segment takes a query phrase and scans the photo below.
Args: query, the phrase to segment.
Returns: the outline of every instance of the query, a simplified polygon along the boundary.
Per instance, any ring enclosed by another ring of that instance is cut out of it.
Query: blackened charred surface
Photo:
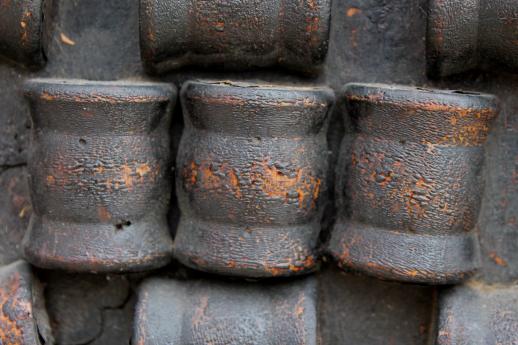
[[[32,209],[29,192],[28,179],[27,171],[24,167],[10,168],[0,173],[0,265],[6,265],[22,258],[23,257],[21,246],[23,237],[32,213]]]
[[[144,282],[139,291],[134,328],[133,345],[185,344],[202,345],[202,344],[225,345],[251,344],[258,345],[295,345],[302,344],[317,345],[317,281],[312,277],[304,279],[292,280],[288,282],[266,283],[260,284],[240,282],[226,282],[219,280],[195,280],[185,281],[154,278]]]
[[[481,170],[484,154],[484,145],[492,123],[498,112],[495,98],[488,95],[459,93],[425,89],[374,84],[352,84],[347,87],[345,93],[348,113],[354,120],[357,132],[351,142],[344,140],[343,153],[337,166],[337,178],[344,181],[337,184],[338,219],[330,243],[330,251],[340,265],[385,278],[407,281],[443,284],[463,280],[473,273],[478,265],[478,244],[473,231],[477,220],[483,184]]]
[[[8,59],[13,62],[32,68],[42,67],[45,61],[42,45],[43,29],[43,20],[44,0],[28,0],[20,1],[4,0],[0,2],[0,55]]]
[[[513,344],[518,343],[518,287],[514,285],[491,285],[478,281],[474,281],[462,286],[448,288],[442,291],[439,301],[440,312],[438,321],[437,340],[437,345],[458,345]]]
[[[322,211],[326,204],[327,178],[327,143],[325,137],[327,118],[335,98],[330,90],[315,88],[293,88],[279,86],[189,82],[182,89],[182,102],[186,125],[177,159],[177,193],[182,214],[175,241],[175,252],[178,259],[188,265],[202,270],[232,275],[255,277],[283,276],[304,273],[314,269],[318,254],[316,249]]]
[[[149,70],[158,73],[190,65],[204,67],[245,70],[251,68],[278,65],[307,74],[314,73],[324,61],[328,48],[331,8],[331,0],[311,0],[295,1],[273,0],[259,1],[255,0],[237,1],[212,0],[208,1],[176,0],[172,1],[156,0],[140,0],[140,37],[142,56]]]
[[[172,248],[166,217],[169,201],[171,159],[169,133],[171,109],[174,105],[174,88],[166,84],[121,82],[109,83],[66,80],[30,80],[26,85],[27,98],[30,104],[33,122],[33,145],[31,149],[29,165],[34,213],[24,242],[25,252],[29,260],[37,266],[78,271],[134,271],[150,269],[168,263]]]
[[[78,78],[92,80],[114,80],[138,77],[143,73],[139,53],[138,4],[137,0],[90,0],[86,1],[76,0],[53,0],[52,5],[48,15],[50,23],[47,54],[48,58],[47,66],[41,75],[46,77],[63,78]]]
[[[2,105],[0,113],[0,166],[14,166],[26,163],[26,150],[28,145],[29,139],[30,118],[28,108],[20,92],[20,88],[28,72],[5,65],[0,64],[0,104]]]
[[[37,297],[41,302],[41,296],[34,296],[42,291],[35,288],[35,279],[28,264],[22,261],[17,261],[0,269],[0,343],[7,344],[43,345],[39,339],[43,339],[45,344],[52,345],[53,341],[51,334],[45,332],[39,333],[39,329],[44,330],[49,330],[48,324],[44,324],[38,325],[38,321],[43,322],[48,321],[44,307],[44,303],[36,305],[34,302]],[[36,317],[37,314],[41,316],[37,321]]]
[[[518,70],[518,3],[513,0],[430,0],[429,5],[428,30],[427,34],[429,74],[435,78],[463,72],[472,69],[487,67],[492,69],[506,67],[514,71]]]
[[[128,278],[118,275],[67,274],[54,271],[40,271],[39,274],[46,285],[45,296],[49,316],[57,343],[61,345],[94,344],[128,344],[131,333],[130,321],[132,317],[132,308],[134,303],[131,299],[130,282]]]
[[[435,288],[405,284],[382,282],[373,278],[352,275],[340,271],[331,265],[327,265],[318,275],[319,291],[318,318],[319,322],[320,344],[334,345],[343,343],[361,345],[414,344],[430,344],[429,340],[434,334],[432,302]]]

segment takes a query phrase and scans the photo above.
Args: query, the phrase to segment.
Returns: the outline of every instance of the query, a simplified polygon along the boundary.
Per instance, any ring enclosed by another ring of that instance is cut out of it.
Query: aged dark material
[[[21,167],[17,167],[0,173],[0,234],[1,238],[0,243],[0,265],[4,265],[9,264],[22,258],[23,256],[21,248],[22,239],[28,224],[32,212],[27,177],[27,170]]]
[[[484,65],[496,66],[503,65],[518,72],[518,1],[514,0],[430,0],[429,5],[428,34],[428,58],[432,76],[443,76],[458,73]]]
[[[326,201],[328,157],[326,136],[327,118],[334,99],[333,91],[323,88],[303,88],[237,83],[187,82],[182,89],[181,98],[184,111],[185,127],[177,158],[177,193],[182,214],[175,241],[175,255],[181,262],[191,267],[205,271],[230,275],[253,277],[287,276],[305,273],[314,269],[318,260],[316,249],[322,213]]]
[[[339,213],[330,244],[330,251],[341,266],[356,269],[379,277],[404,281],[441,284],[457,282],[466,278],[475,271],[479,263],[478,246],[474,229],[479,211],[482,182],[481,171],[484,155],[484,144],[493,119],[497,113],[496,99],[491,95],[374,84],[351,84],[346,87],[345,94],[348,112],[355,123],[357,132],[352,140],[344,139],[337,172],[338,178],[336,191]]]
[[[181,345],[185,344],[200,345],[206,344],[219,345],[241,345],[245,344],[264,345],[317,345],[316,295],[317,291],[316,281],[312,278],[301,279],[284,283],[271,283],[261,284],[204,280],[194,280],[186,281],[159,279],[155,278],[144,282],[139,292],[135,318],[133,344],[138,345]]]
[[[0,2],[0,55],[9,59],[14,62],[23,64],[32,67],[41,67],[45,61],[42,46],[43,18],[43,0],[4,0]]]
[[[209,66],[228,69],[243,69],[279,65],[306,73],[313,73],[323,61],[327,52],[330,24],[331,0],[305,0],[295,1],[273,0],[214,0],[206,1],[184,0],[140,0],[140,30],[142,55],[148,69],[160,72],[188,65]]]
[[[170,157],[169,138],[170,108],[175,91],[172,86],[160,83],[92,82],[73,80],[40,80],[30,80],[26,85],[26,94],[30,104],[33,123],[32,142],[29,160],[29,168],[34,211],[24,243],[25,254],[30,262],[41,267],[93,272],[146,270],[164,265],[169,261],[172,249],[166,217],[170,196]]]
[[[11,345],[49,345],[53,343],[43,299],[42,288],[33,276],[29,265],[22,261],[18,261],[7,266],[0,267],[0,344]]]
[[[439,300],[440,312],[438,324],[437,345],[457,345],[518,344],[518,286],[498,284],[494,285],[473,281],[465,285],[452,288],[442,292]]]

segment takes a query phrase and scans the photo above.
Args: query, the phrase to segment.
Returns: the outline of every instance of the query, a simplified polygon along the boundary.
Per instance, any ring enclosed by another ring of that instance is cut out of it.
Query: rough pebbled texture
[[[128,344],[131,332],[130,322],[133,304],[130,300],[130,283],[127,277],[120,275],[106,275],[72,274],[55,271],[41,271],[39,274],[43,280],[48,282],[45,291],[45,295],[50,321],[54,328],[54,334],[57,344],[64,345],[87,344],[109,344],[110,335],[112,344]]]
[[[447,289],[441,293],[439,301],[439,315],[437,335],[437,345],[457,345],[518,344],[518,285],[492,285],[477,281],[473,281],[468,284]]]
[[[348,344],[382,345],[419,344],[430,344],[429,333],[434,333],[432,321],[435,316],[432,310],[432,305],[435,287],[389,282],[384,282],[371,277],[348,274],[335,267],[334,263],[330,263],[323,271],[318,273],[319,293],[318,314],[319,344],[335,345]]]
[[[245,69],[275,65],[279,65],[306,73],[314,73],[322,63],[327,53],[330,23],[331,0],[303,0],[297,1],[279,0],[140,0],[140,31],[142,56],[149,70],[161,72],[189,65],[229,69]]]
[[[43,29],[43,0],[2,0],[0,3],[0,56],[6,57],[13,62],[25,65],[29,67],[41,67],[45,61],[42,45]]]
[[[51,345],[53,342],[52,336],[47,332],[48,328],[48,319],[44,307],[41,292],[33,276],[29,265],[21,260],[0,268],[0,344],[11,345],[39,345],[44,344]]]
[[[333,93],[329,89],[309,88],[293,88],[280,86],[198,82],[187,82],[183,87],[181,97],[186,125],[177,157],[177,194],[182,215],[175,240],[175,255],[181,262],[196,269],[236,276],[263,277],[295,275],[313,270],[317,262],[316,248],[323,209],[326,203],[328,154],[325,135],[328,115],[334,100]]]
[[[97,272],[147,270],[168,263],[172,248],[166,217],[169,201],[171,159],[169,145],[170,108],[175,90],[167,84],[121,82],[90,82],[74,80],[40,80],[30,80],[26,85],[26,94],[31,107],[33,127],[29,166],[34,213],[24,243],[25,253],[30,262],[40,267]]]
[[[27,170],[23,167],[16,167],[0,173],[0,265],[6,265],[22,258],[23,256],[21,247],[21,243],[32,213],[32,209],[29,192]]]
[[[429,5],[428,33],[427,37],[428,45],[428,60],[431,76],[438,77],[454,74],[478,67],[484,67],[497,68],[501,65],[518,71],[518,2],[514,0],[430,0]]]
[[[415,282],[442,284],[456,282],[473,273],[478,265],[478,244],[473,233],[480,205],[482,179],[481,172],[484,155],[484,146],[491,124],[497,113],[496,99],[489,95],[453,92],[374,84],[349,84],[345,90],[347,109],[355,124],[357,132],[352,139],[346,138],[343,142],[340,160],[337,167],[336,199],[339,213],[330,244],[330,251],[341,266],[355,269],[384,278]]]
[[[196,280],[186,281],[159,279],[151,279],[143,283],[140,289],[136,311],[133,345],[181,345],[185,344],[198,345],[208,344],[217,345],[317,345],[316,299],[317,289],[316,281],[312,278],[282,283],[269,283],[261,284],[219,281],[215,280]]]

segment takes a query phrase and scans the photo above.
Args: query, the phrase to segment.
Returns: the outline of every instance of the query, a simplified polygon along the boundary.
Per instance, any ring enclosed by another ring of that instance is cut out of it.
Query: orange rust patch
[[[20,22],[21,32],[21,40],[22,44],[26,44],[28,41],[28,33],[27,28],[28,26],[27,21],[32,17],[32,13],[30,12],[25,12]]]
[[[239,179],[234,169],[231,169],[229,172],[230,183],[232,187],[235,192],[236,197],[239,199],[242,197],[240,188],[240,184]]]
[[[32,307],[29,302],[21,298],[19,291],[20,289],[20,276],[18,272],[10,278],[8,283],[2,288],[0,288],[0,343],[3,344],[17,345],[25,344],[25,334],[26,330],[23,324],[32,318]]]
[[[361,13],[362,13],[361,9],[354,7],[352,7],[348,9],[346,13],[347,17],[352,17]]]
[[[51,175],[48,175],[46,179],[47,185],[54,185],[55,183],[55,177]]]
[[[46,92],[42,92],[40,96],[41,99],[48,101],[52,101],[56,100],[56,97],[53,95]]]
[[[133,182],[132,171],[131,167],[126,164],[121,166],[121,173],[124,183],[130,190],[133,185]]]
[[[307,0],[308,7],[312,10],[313,10],[313,11],[318,9],[318,5],[317,0]]]
[[[264,160],[258,164],[254,163],[251,169],[250,176],[252,183],[257,184],[268,197],[284,199],[286,203],[292,194],[296,193],[298,201],[299,208],[306,208],[306,197],[311,199],[310,207],[315,208],[320,192],[321,180],[305,173],[303,168],[298,168],[294,175],[290,176],[282,172],[276,167],[269,164],[268,160]]]
[[[140,164],[136,169],[136,172],[138,176],[142,178],[143,177],[151,171],[151,169],[147,163],[142,163],[144,164]]]
[[[507,261],[502,258],[499,256],[498,256],[496,252],[491,252],[489,255],[489,256],[495,263],[496,264],[502,267],[507,267],[508,265]]]
[[[108,211],[106,207],[102,206],[100,207],[98,207],[98,216],[100,221],[102,222],[106,222],[112,219],[111,215]]]
[[[236,170],[230,167],[229,164],[225,162],[218,165],[205,161],[200,164],[196,164],[193,160],[189,165],[185,166],[181,174],[185,188],[190,191],[193,188],[200,187],[206,190],[222,190],[224,189],[232,191],[232,193],[237,199],[241,199],[242,195],[240,178]]]
[[[216,30],[220,31],[224,30],[225,26],[225,22],[221,21],[219,21],[214,23],[214,28],[215,26]]]

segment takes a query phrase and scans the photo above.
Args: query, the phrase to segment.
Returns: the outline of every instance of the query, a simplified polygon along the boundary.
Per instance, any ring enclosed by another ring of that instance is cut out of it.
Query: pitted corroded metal
[[[32,140],[29,161],[31,188],[34,211],[24,243],[26,256],[31,263],[46,268],[57,268],[78,271],[135,271],[154,268],[167,263],[173,249],[166,218],[170,195],[170,168],[171,163],[169,138],[170,108],[174,103],[175,89],[166,83],[90,82],[75,80],[30,80],[26,85],[26,94],[30,104],[33,123]]]
[[[497,66],[505,66],[518,71],[518,2],[514,0],[430,0],[429,5],[428,34],[427,38],[428,50],[428,59],[431,75],[442,76],[458,73],[486,65]]]
[[[41,345],[40,339],[42,339],[44,344],[52,344],[53,340],[49,332],[48,321],[48,317],[45,311],[42,298],[42,291],[35,281],[29,265],[22,261],[18,261],[0,269],[0,344],[11,345]]]
[[[41,67],[45,61],[42,45],[43,27],[43,16],[44,0],[0,0],[0,55],[9,59],[17,63],[21,63],[30,67]]]
[[[342,267],[360,270],[379,277],[404,281],[443,284],[456,282],[466,278],[475,271],[479,263],[478,244],[474,230],[478,215],[482,187],[481,170],[484,160],[484,146],[492,121],[497,114],[496,98],[489,95],[376,84],[349,84],[345,90],[347,109],[356,126],[357,133],[343,141],[337,173],[338,178],[336,192],[339,214],[330,243],[330,251]]]
[[[317,345],[317,286],[314,278],[310,278],[288,282],[262,284],[238,282],[228,282],[213,280],[197,280],[187,281],[160,279],[155,278],[144,282],[140,288],[134,323],[133,345],[180,345],[184,344],[201,345],[205,344],[218,345],[240,345],[244,344],[265,345],[298,345],[302,344]]]
[[[140,0],[140,30],[142,55],[148,68],[160,72],[189,65],[206,66],[228,69],[242,69],[279,65],[306,73],[313,73],[324,60],[327,52],[330,24],[331,0],[306,0],[296,1],[274,0],[202,0]]]
[[[437,345],[455,345],[518,344],[518,286],[511,284],[498,284],[492,285],[477,281],[472,281],[467,284],[442,291],[439,300],[439,314],[437,336]]]
[[[294,88],[278,86],[228,83],[189,82],[183,86],[181,97],[186,125],[177,157],[177,193],[182,214],[175,241],[175,256],[186,265],[205,271],[239,276],[262,277],[295,275],[313,270],[317,262],[316,248],[323,208],[326,202],[328,154],[326,137],[327,117],[334,100],[333,92],[324,88]]]

